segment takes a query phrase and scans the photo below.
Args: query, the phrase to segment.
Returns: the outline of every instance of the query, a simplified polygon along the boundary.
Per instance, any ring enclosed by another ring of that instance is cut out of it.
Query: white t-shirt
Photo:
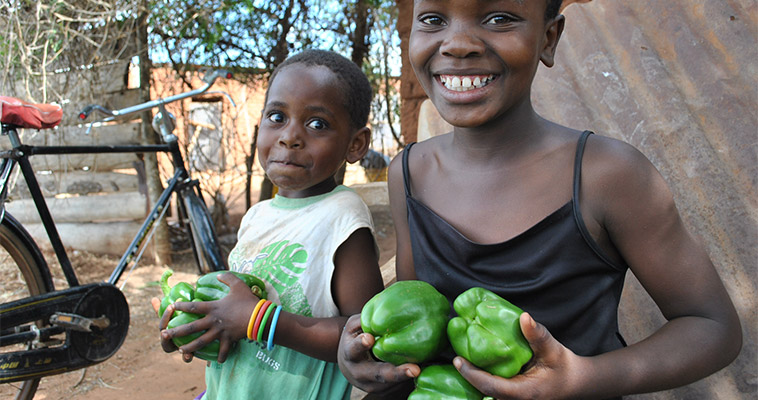
[[[339,312],[331,293],[331,283],[334,271],[334,256],[338,247],[358,229],[369,228],[374,233],[370,210],[357,194],[345,186],[339,186],[329,193],[301,199],[294,199],[277,196],[273,199],[257,203],[243,217],[238,234],[238,241],[228,258],[230,270],[256,275],[265,282],[269,300],[282,306],[284,311],[311,317],[338,317]],[[241,340],[223,364],[213,362],[206,370],[207,393],[204,399],[241,398],[296,398],[300,399],[349,398],[350,386],[335,363],[328,363],[280,346],[269,352],[258,344]],[[296,397],[287,397],[287,393],[296,394]]]

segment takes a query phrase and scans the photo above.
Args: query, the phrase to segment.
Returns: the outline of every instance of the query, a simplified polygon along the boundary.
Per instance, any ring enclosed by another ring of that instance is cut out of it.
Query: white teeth
[[[466,91],[486,86],[490,82],[494,79],[494,75],[490,75],[485,77],[474,76],[473,79],[469,76],[462,76],[440,75],[440,81],[447,89],[455,91]]]

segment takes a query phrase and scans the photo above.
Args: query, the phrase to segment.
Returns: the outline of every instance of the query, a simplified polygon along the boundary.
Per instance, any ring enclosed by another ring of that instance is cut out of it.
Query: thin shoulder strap
[[[619,265],[606,256],[602,249],[595,241],[584,223],[584,219],[581,212],[579,195],[581,179],[581,172],[582,160],[586,142],[589,136],[593,132],[589,131],[584,131],[578,141],[574,169],[573,196],[573,210],[574,218],[578,228],[586,243],[592,248],[594,252],[610,266],[620,271],[624,271],[626,267]]]
[[[578,142],[576,151],[574,167],[573,188],[573,192],[574,206],[578,208],[579,194],[580,185],[581,177],[581,168],[583,155],[587,139],[592,132],[585,130],[582,134]]]
[[[405,147],[403,151],[403,157],[402,161],[403,175],[405,190],[406,197],[411,197],[410,181],[410,177],[408,163],[408,155],[411,148],[416,142],[412,142]]]

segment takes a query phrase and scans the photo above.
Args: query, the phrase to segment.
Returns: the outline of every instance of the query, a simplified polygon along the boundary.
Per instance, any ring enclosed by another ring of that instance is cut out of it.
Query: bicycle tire
[[[227,269],[225,261],[221,253],[221,249],[219,244],[214,225],[209,212],[205,204],[197,195],[193,190],[187,190],[181,195],[187,220],[186,225],[189,231],[190,241],[198,268],[201,274]]]
[[[3,279],[0,283],[0,293],[4,293],[2,301],[6,302],[19,298],[47,293],[54,290],[51,276],[46,262],[39,248],[32,238],[19,222],[6,212],[0,225],[0,268],[3,272]],[[0,391],[0,397],[7,392],[10,394],[16,392],[16,400],[32,400],[39,385],[40,378],[19,382],[4,384]],[[25,292],[13,289],[14,285],[19,286],[19,282],[10,282],[13,275],[5,274],[6,270],[16,269],[26,288]],[[43,322],[37,321],[38,327]],[[15,296],[10,295],[17,292]]]

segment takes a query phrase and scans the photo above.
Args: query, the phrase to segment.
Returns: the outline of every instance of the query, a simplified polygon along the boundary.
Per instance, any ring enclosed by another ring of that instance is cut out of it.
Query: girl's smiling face
[[[452,0],[448,1],[418,0],[414,4],[414,18],[409,45],[409,57],[419,81],[443,118],[453,125],[463,127],[477,127],[489,122],[521,104],[529,104],[530,87],[539,62],[551,66],[556,42],[562,28],[562,22],[556,27],[555,20],[546,24],[544,18],[546,1],[524,0],[476,1]],[[557,35],[551,35],[551,30],[557,30]]]
[[[362,145],[367,127],[356,131],[350,124],[350,117],[344,103],[344,96],[340,89],[343,84],[331,70],[323,66],[311,66],[298,63],[287,66],[281,70],[270,85],[262,115],[257,145],[260,163],[269,178],[279,189],[279,194],[286,197],[306,197],[330,192],[336,185],[333,176],[344,161],[357,162],[365,153]]]

